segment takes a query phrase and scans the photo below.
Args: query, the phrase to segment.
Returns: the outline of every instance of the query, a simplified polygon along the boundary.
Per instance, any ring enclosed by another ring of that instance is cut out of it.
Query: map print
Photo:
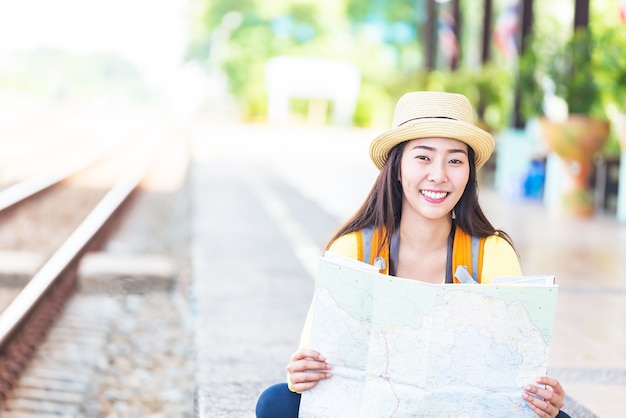
[[[333,378],[321,382],[313,389],[303,393],[300,409],[301,418],[342,417],[536,417],[521,398],[522,388],[546,372],[557,293],[557,285],[435,285],[355,269],[321,258],[312,308],[311,347],[321,352],[333,366]]]

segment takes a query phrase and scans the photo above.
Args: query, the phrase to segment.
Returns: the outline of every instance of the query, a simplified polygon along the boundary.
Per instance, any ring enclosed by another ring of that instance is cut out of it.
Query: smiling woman
[[[457,283],[472,279],[479,283],[491,283],[495,277],[520,276],[521,270],[516,252],[508,235],[492,226],[479,205],[476,172],[489,158],[494,148],[494,140],[491,134],[473,125],[473,110],[467,98],[458,94],[431,92],[408,92],[397,103],[391,128],[374,139],[370,147],[370,157],[380,172],[362,206],[330,238],[325,248],[329,252],[376,265],[384,274],[433,283]],[[310,346],[311,318],[314,298],[301,337],[300,347],[292,354],[288,365],[287,383],[273,385],[260,395],[257,405],[257,418],[298,417],[300,405],[300,394],[315,387],[320,381],[333,378],[333,369],[324,355]],[[541,375],[533,382],[526,382],[519,394],[526,416],[533,411],[542,417],[568,416],[559,410],[564,404],[564,391],[557,379]]]

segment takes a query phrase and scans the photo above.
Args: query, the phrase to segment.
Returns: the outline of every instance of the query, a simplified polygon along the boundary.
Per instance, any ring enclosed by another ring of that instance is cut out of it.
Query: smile
[[[421,190],[421,194],[429,199],[440,200],[446,197],[449,193],[445,192],[440,192],[425,190]]]

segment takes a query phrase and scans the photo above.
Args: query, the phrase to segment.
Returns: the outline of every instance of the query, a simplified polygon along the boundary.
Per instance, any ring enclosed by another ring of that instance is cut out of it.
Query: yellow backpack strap
[[[484,251],[484,243],[485,239],[471,236],[460,228],[456,226],[454,236],[452,256],[452,272],[455,284],[463,282],[457,277],[463,276],[456,270],[460,267],[465,269],[474,282],[480,283],[482,271],[482,263]]]
[[[357,232],[356,230],[357,244],[357,256],[358,260],[363,261],[364,261],[365,253],[364,243],[363,230],[358,230]],[[368,257],[369,259],[369,254]]]
[[[383,237],[383,228],[374,228],[372,225],[357,232],[358,248],[358,256],[360,260],[372,265],[379,267],[380,272],[384,274],[388,273],[389,259],[389,250],[388,246],[381,249],[379,254],[376,253],[379,247],[380,242]]]

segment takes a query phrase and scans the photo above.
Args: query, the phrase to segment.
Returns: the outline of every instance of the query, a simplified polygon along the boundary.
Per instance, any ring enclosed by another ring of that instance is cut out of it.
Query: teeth
[[[447,196],[448,193],[444,192],[437,192],[425,190],[422,190],[421,193],[425,196],[432,199],[442,199]]]

